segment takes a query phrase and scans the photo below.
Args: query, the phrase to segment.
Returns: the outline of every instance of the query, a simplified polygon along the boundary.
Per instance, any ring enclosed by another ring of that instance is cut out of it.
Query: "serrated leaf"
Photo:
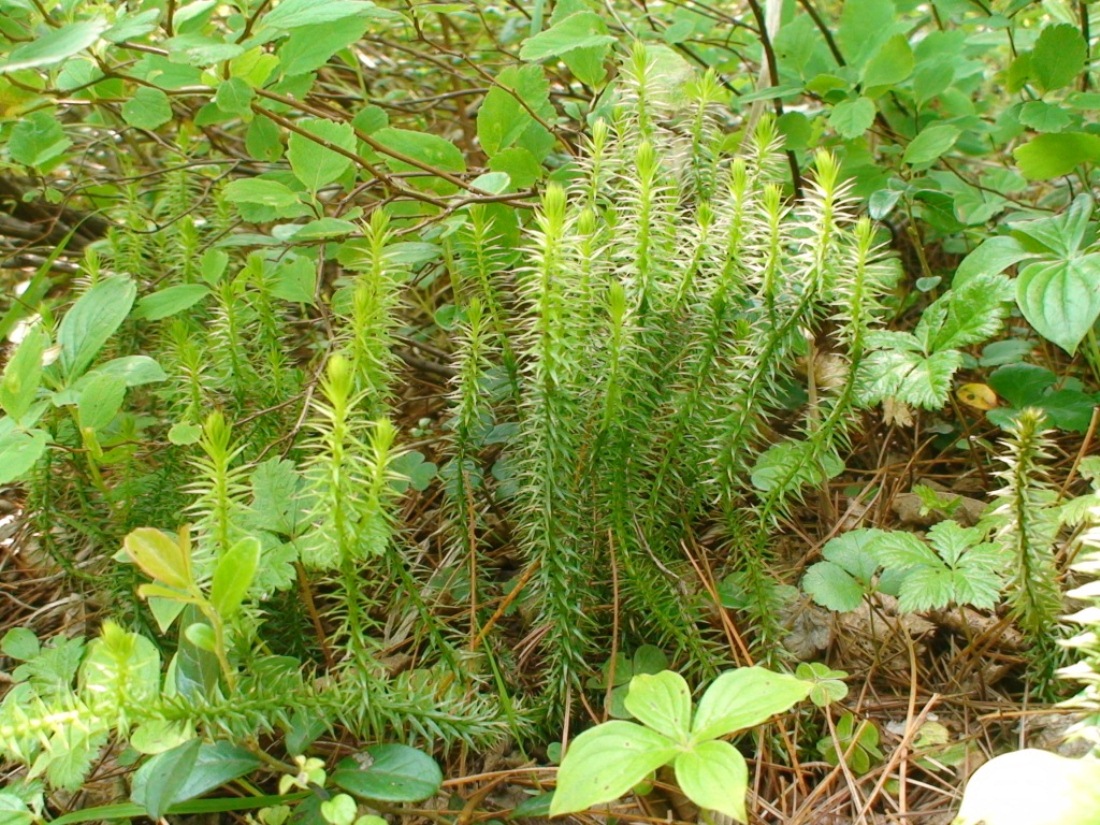
[[[288,145],[288,158],[295,176],[313,193],[340,177],[354,163],[349,157],[297,132],[290,134]],[[355,134],[350,124],[337,122],[321,118],[299,120],[298,125],[305,132],[328,144],[354,155],[356,146]]]
[[[1084,67],[1087,56],[1087,46],[1077,27],[1069,24],[1060,24],[1044,27],[1032,51],[1030,63],[1031,75],[1043,90],[1049,91],[1062,88],[1071,84]]]
[[[748,782],[748,772],[745,759],[732,744],[724,741],[707,741],[696,744],[692,749],[679,753],[674,761],[675,775],[680,788],[689,799],[701,808],[717,811],[740,822],[748,822],[745,804]]]
[[[606,24],[600,16],[590,11],[578,11],[564,18],[551,27],[527,39],[520,51],[520,58],[525,61],[539,61],[553,57],[557,57],[578,49],[598,47],[608,47],[615,42],[615,38],[607,33]]]
[[[1069,174],[1082,164],[1093,164],[1100,161],[1100,136],[1082,132],[1063,132],[1041,134],[1013,150],[1013,155],[1022,174],[1030,180],[1045,180]]]
[[[627,710],[639,721],[675,741],[685,741],[690,731],[691,713],[691,693],[686,681],[677,673],[667,670],[657,674],[638,674],[633,677],[624,703]]]
[[[344,20],[339,26],[328,24],[302,26],[294,29],[290,35],[279,48],[279,56],[282,70],[288,77],[312,72],[325,65],[336,53],[360,40],[369,25],[369,21],[364,19]]]
[[[873,125],[876,114],[876,107],[873,101],[866,97],[860,97],[854,100],[843,101],[834,106],[828,118],[828,124],[842,137],[846,139],[854,139],[860,136]]]
[[[251,114],[251,104],[255,94],[251,86],[244,79],[237,77],[232,77],[219,83],[214,99],[217,107],[228,114],[247,115]]]
[[[868,548],[876,557],[882,566],[902,569],[930,564],[935,565],[940,563],[938,555],[914,534],[903,531],[880,531]]]
[[[7,144],[11,158],[18,163],[37,168],[40,168],[61,156],[73,142],[67,137],[55,110],[44,110],[29,114],[20,120],[11,130]]]
[[[156,129],[173,119],[173,113],[168,96],[159,89],[146,86],[142,86],[137,89],[127,102],[123,104],[121,111],[124,121],[132,127],[150,130]]]
[[[1028,101],[1021,106],[1019,112],[1019,122],[1025,126],[1040,132],[1060,132],[1073,122],[1073,119],[1064,106],[1044,101]]]
[[[823,561],[810,566],[802,580],[801,587],[816,603],[829,610],[840,612],[848,612],[858,609],[865,594],[865,588],[850,574],[837,564],[831,562]]]
[[[811,685],[787,674],[779,674],[760,667],[743,667],[720,675],[703,694],[693,721],[692,736],[696,742],[723,736],[759,725],[775,714],[785,711],[808,695]]]

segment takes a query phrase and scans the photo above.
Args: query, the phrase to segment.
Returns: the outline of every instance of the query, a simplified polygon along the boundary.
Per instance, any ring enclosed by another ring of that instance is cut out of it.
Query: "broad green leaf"
[[[954,277],[954,285],[961,286],[972,277],[982,274],[992,275],[1001,273],[1009,267],[1035,254],[1027,250],[1016,238],[1009,236],[994,236],[986,239],[965,258],[959,266]]]
[[[40,168],[61,156],[72,144],[63,129],[55,110],[43,110],[29,114],[16,123],[12,129],[7,144],[12,160],[30,167]]]
[[[1021,408],[1028,406],[1036,406],[1046,393],[1058,380],[1057,375],[1052,371],[1036,365],[1024,363],[1015,363],[1001,366],[988,377],[988,382],[998,395],[1014,407]]]
[[[898,33],[886,41],[863,67],[861,73],[861,79],[864,89],[893,86],[905,80],[912,74],[915,64],[913,52],[905,36]]]
[[[156,756],[140,768],[134,776],[131,799],[145,809],[151,817],[157,818],[174,806],[207,793],[255,770],[261,766],[261,761],[249,751],[224,741],[211,744],[192,739],[179,746]]]
[[[903,156],[903,162],[912,165],[926,163],[936,160],[955,145],[961,133],[958,127],[948,124],[934,124],[921,131],[907,147]]]
[[[285,185],[276,181],[251,178],[232,180],[225,188],[224,193],[227,200],[232,203],[242,203],[262,205],[280,209],[298,204],[299,200],[298,195]]]
[[[367,135],[371,135],[389,125],[389,117],[386,111],[377,105],[366,105],[359,110],[351,122],[355,129]]]
[[[1041,88],[1047,91],[1062,88],[1071,84],[1084,67],[1087,56],[1087,46],[1077,27],[1069,24],[1059,24],[1045,27],[1041,33],[1031,54],[1030,67],[1032,76]]]
[[[6,484],[19,479],[34,466],[45,451],[48,441],[48,434],[40,430],[32,430],[26,431],[14,430],[0,436],[0,484]]]
[[[168,96],[160,89],[143,86],[137,89],[127,102],[123,104],[121,111],[126,123],[137,128],[153,130],[172,120],[173,113]]]
[[[914,333],[925,345],[926,351],[956,349],[982,342],[1000,330],[1007,309],[1006,303],[1011,300],[1012,293],[1010,281],[1002,275],[980,275],[967,281],[941,297],[919,321]]]
[[[811,596],[815,602],[829,610],[840,612],[850,612],[858,608],[867,592],[866,586],[857,581],[854,577],[839,565],[828,561],[823,561],[810,566],[802,580],[801,586],[804,592]]]
[[[25,802],[13,793],[6,791],[0,791],[0,825],[32,825],[39,819],[30,810]]]
[[[120,43],[124,41],[137,39],[156,30],[161,10],[156,8],[152,8],[134,13],[119,13],[113,25],[103,33],[103,39],[113,43]]]
[[[214,655],[218,649],[218,641],[215,631],[207,621],[203,620],[185,626],[183,635],[185,639],[200,650]]]
[[[0,651],[7,656],[20,661],[27,661],[37,656],[41,648],[37,637],[33,631],[25,627],[16,627],[7,631],[0,642]]]
[[[203,743],[200,748],[184,782],[176,789],[170,804],[174,805],[206,794],[238,778],[253,772],[263,765],[260,759],[251,752],[227,741],[219,741],[212,743]]]
[[[149,356],[124,356],[107,362],[86,373],[85,378],[89,378],[97,375],[108,375],[117,377],[123,380],[127,387],[133,387],[167,380],[167,375],[158,363]],[[82,382],[77,382],[77,389],[83,388]]]
[[[713,740],[698,743],[690,750],[679,753],[673,763],[677,782],[680,788],[689,799],[701,808],[717,811],[740,822],[748,822],[745,804],[748,782],[748,772],[745,758],[729,742]]]
[[[606,22],[597,14],[590,11],[579,11],[564,18],[548,29],[528,38],[520,50],[520,58],[525,61],[538,61],[560,56],[577,49],[605,46],[609,46],[615,42],[615,38],[607,33]]]
[[[842,137],[846,139],[853,139],[862,135],[874,122],[876,111],[876,107],[873,101],[865,97],[860,97],[854,100],[845,100],[833,107],[828,119],[828,124]]]
[[[177,314],[200,302],[209,293],[209,289],[201,284],[177,284],[146,296],[139,301],[132,315],[134,319],[155,321]]]
[[[693,723],[692,735],[695,742],[701,742],[759,725],[775,714],[784,712],[807,696],[812,685],[789,675],[776,673],[756,666],[735,669],[719,676],[707,690],[700,701]]]
[[[1012,151],[1022,175],[1032,180],[1045,180],[1071,173],[1079,165],[1100,162],[1100,136],[1082,132],[1064,132],[1039,135]]]
[[[87,369],[108,339],[114,334],[128,315],[136,296],[136,285],[129,277],[115,276],[99,282],[78,299],[62,320],[58,330],[58,343],[61,347],[59,362],[64,374],[71,382]]]
[[[255,94],[251,86],[244,80],[238,77],[232,77],[219,83],[214,100],[219,109],[226,113],[244,116],[251,114],[251,103]]]
[[[82,428],[98,430],[109,425],[122,407],[127,387],[125,382],[121,377],[100,373],[95,375],[81,388],[78,405],[79,422]]]
[[[932,549],[912,533],[901,531],[880,531],[869,548],[884,567],[906,568],[938,563],[938,558]]]
[[[233,58],[229,63],[230,77],[244,82],[248,87],[255,89],[263,86],[280,65],[280,61],[277,56],[264,51],[259,45]]]
[[[285,259],[276,270],[271,287],[272,295],[283,300],[312,305],[316,299],[317,267],[315,262],[305,257]]]
[[[245,148],[252,157],[261,160],[274,161],[282,157],[283,149],[281,134],[278,127],[269,118],[257,115],[250,122],[245,137]]]
[[[888,39],[897,32],[900,19],[893,0],[846,0],[843,6],[837,37],[838,43],[849,65],[862,66],[869,55]]]
[[[55,65],[95,44],[109,24],[104,19],[98,17],[76,22],[51,30],[14,49],[4,62],[0,63],[0,75],[24,69]]]
[[[318,141],[344,150],[354,155],[356,147],[354,131],[350,125],[320,118],[300,120],[297,124],[306,132],[319,140],[314,140],[296,132],[291,134],[288,143],[288,158],[295,176],[311,191],[315,192],[322,187],[335,181],[351,166],[353,161],[346,155],[327,147]]]
[[[528,127],[536,123],[530,112],[534,112],[542,116],[547,114],[549,85],[541,67],[537,65],[510,67],[501,73],[497,83],[486,95],[478,112],[477,123],[478,137],[483,149],[490,157],[513,145]]]
[[[1058,132],[1063,130],[1073,122],[1073,118],[1064,106],[1043,101],[1028,101],[1021,106],[1019,112],[1019,123],[1040,132]]]
[[[123,543],[124,549],[143,572],[155,581],[179,590],[185,590],[192,584],[190,566],[190,548],[183,545],[176,539],[154,528],[138,528],[127,535]]]
[[[41,382],[43,363],[43,356],[49,343],[49,335],[39,323],[31,328],[5,366],[0,383],[0,406],[14,421],[19,422],[28,411],[36,398]]]
[[[1022,269],[1016,281],[1016,301],[1025,318],[1039,333],[1072,355],[1100,314],[1100,252],[1063,260],[1031,263]]]
[[[185,720],[151,720],[137,726],[130,735],[129,744],[141,754],[151,756],[167,751],[195,738],[194,726]],[[179,603],[172,603],[178,607],[183,608]],[[151,606],[154,600],[150,600]]]
[[[626,708],[637,720],[674,741],[686,741],[690,731],[692,703],[690,689],[683,677],[673,671],[666,670],[656,674],[640,674],[633,677],[624,703]]]
[[[671,740],[659,733],[631,722],[611,721],[585,731],[571,743],[558,772],[556,789],[550,808],[551,817],[585,810],[592,806],[619,798],[657,769],[672,760],[679,750]]]
[[[1039,749],[1025,749],[995,757],[978,768],[967,784],[959,814],[951,825],[1062,825],[1093,825],[1100,820],[1100,760],[1089,757],[1074,759]]]
[[[919,106],[923,106],[930,101],[935,99],[950,87],[955,75],[954,61],[942,59],[922,59],[917,62],[913,78],[913,94]]]
[[[464,172],[466,167],[463,154],[453,143],[436,135],[427,133],[388,127],[375,132],[373,137],[385,147],[429,166],[448,172]],[[385,162],[396,171],[411,171],[418,168],[388,155]]]
[[[489,159],[488,165],[491,170],[507,174],[510,179],[513,189],[519,190],[527,189],[544,176],[544,169],[533,154],[529,150],[519,147],[513,147],[501,151]]]
[[[1074,257],[1080,249],[1088,228],[1094,204],[1091,195],[1083,193],[1074,198],[1068,209],[1059,215],[1015,224],[1013,233],[1029,250],[1038,254],[1049,254],[1066,259]]]
[[[256,538],[248,536],[235,543],[217,562],[213,574],[210,599],[215,609],[222,618],[228,620],[236,615],[245,596],[255,577],[260,561],[261,552],[260,543]]]
[[[328,24],[304,26],[295,29],[279,48],[279,56],[283,73],[288,76],[292,76],[312,72],[326,64],[336,53],[361,39],[369,24],[366,19],[344,20],[339,26]]]
[[[589,86],[595,87],[600,85],[605,79],[607,74],[606,65],[607,59],[611,52],[612,44],[576,49],[564,53],[561,58],[578,80]]]
[[[378,7],[375,3],[364,0],[325,0],[321,2],[314,0],[283,0],[261,19],[261,26],[290,30],[305,26],[333,23],[351,18],[360,17],[394,20],[401,20],[402,16],[395,12]]]
[[[179,746],[154,757],[140,767],[133,777],[130,800],[142,807],[152,819],[156,820],[161,818],[175,799],[176,794],[189,778],[196,762],[201,745],[201,739],[192,739]]]
[[[220,667],[216,655],[198,647],[187,638],[186,629],[197,622],[204,621],[203,615],[196,604],[189,603],[184,605],[179,617],[179,645],[174,661],[174,674],[171,670],[168,678],[174,678],[174,685],[180,694],[194,700],[206,700],[213,696],[221,677]],[[178,596],[171,600],[179,602]]]
[[[386,802],[416,802],[427,799],[437,793],[442,783],[442,773],[436,761],[420,750],[399,744],[368,746],[363,757],[350,757],[341,761],[330,777],[331,782],[338,787],[364,799]]]

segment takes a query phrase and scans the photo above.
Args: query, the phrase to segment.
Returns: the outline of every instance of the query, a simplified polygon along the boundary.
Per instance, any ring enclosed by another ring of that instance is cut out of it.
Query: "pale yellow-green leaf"
[[[1072,759],[1038,749],[1026,749],[996,757],[978,769],[968,783],[958,817],[951,825],[1096,825],[1100,822],[1100,759]]]

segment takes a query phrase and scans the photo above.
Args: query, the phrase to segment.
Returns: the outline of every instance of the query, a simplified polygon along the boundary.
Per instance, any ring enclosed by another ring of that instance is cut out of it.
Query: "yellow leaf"
[[[958,388],[956,395],[959,402],[977,410],[985,411],[998,407],[998,398],[995,392],[987,385],[979,383],[967,383]]]

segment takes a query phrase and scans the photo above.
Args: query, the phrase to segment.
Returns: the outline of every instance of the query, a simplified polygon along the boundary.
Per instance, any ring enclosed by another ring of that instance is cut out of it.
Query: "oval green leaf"
[[[617,799],[675,756],[678,750],[674,742],[657,732],[630,722],[612,721],[585,731],[572,742],[558,772],[556,789],[550,808],[550,817],[585,810],[592,806]]]
[[[718,677],[701,699],[693,724],[693,737],[697,742],[722,736],[761,724],[773,715],[785,711],[808,695],[812,685],[789,675],[772,672],[764,668],[754,666],[729,671]]]
[[[627,710],[639,721],[675,741],[686,740],[690,732],[691,698],[689,686],[679,673],[667,670],[656,674],[641,674],[633,677],[624,703]]]
[[[748,772],[744,757],[729,742],[714,740],[699,743],[689,751],[678,754],[674,762],[675,775],[680,788],[689,799],[702,808],[717,811],[740,822],[747,822],[745,799],[748,783]]]
[[[350,757],[341,761],[330,777],[333,784],[361,798],[387,802],[418,802],[433,796],[439,789],[442,783],[442,773],[436,761],[421,751],[404,745],[388,744],[366,748],[365,757]]]

